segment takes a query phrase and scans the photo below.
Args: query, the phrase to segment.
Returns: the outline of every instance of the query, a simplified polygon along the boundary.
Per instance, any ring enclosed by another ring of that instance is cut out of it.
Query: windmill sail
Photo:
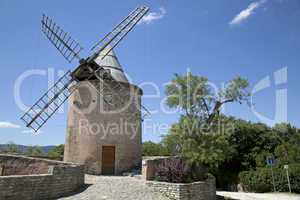
[[[69,86],[75,81],[70,77],[71,72],[69,71],[61,77],[54,85],[20,118],[26,123],[26,126],[31,128],[35,131],[37,132],[50,118],[58,109],[68,98],[72,92],[69,88]]]
[[[149,10],[150,9],[146,6],[141,6],[137,8],[132,12],[123,20],[110,32],[101,40],[94,45],[91,49],[92,50],[93,50],[97,49],[96,53],[89,60],[93,60],[98,57],[103,50],[108,47],[109,48],[106,53],[106,54],[102,56],[102,60],[107,54],[109,54],[112,49],[116,46],[117,46],[120,41],[131,31],[134,27],[144,16]]]
[[[82,49],[83,49],[79,44],[78,42],[77,42],[68,35],[68,33],[64,32],[53,20],[48,17],[44,15],[43,15],[41,23],[42,23],[42,31],[50,41],[55,47],[64,57],[69,62],[71,62],[75,57],[79,59],[80,60],[79,54]]]
[[[144,16],[150,9],[146,6],[140,6],[133,11],[124,19],[109,33],[101,40],[92,47],[91,50],[99,49],[96,52],[88,61],[93,61],[97,59],[104,59],[114,48],[135,26]],[[105,79],[101,76],[103,69],[102,65],[96,71],[95,69],[94,74],[105,86],[117,100],[121,105],[124,105],[126,100],[119,97],[119,95],[122,91],[126,89],[120,82],[116,80],[111,76]],[[103,93],[102,88],[96,88],[101,95]],[[104,101],[109,103],[109,100],[107,100],[105,95],[103,95]]]
[[[143,17],[148,12],[149,8],[145,6],[140,6],[133,11],[123,20],[109,33],[101,40],[97,44],[93,46],[92,50],[96,50],[94,54],[85,60],[80,58],[79,54],[83,48],[54,22],[44,14],[41,22],[42,24],[42,31],[59,52],[64,56],[64,58],[70,62],[75,58],[80,59],[80,64],[73,72],[69,71],[61,78],[56,82],[54,86],[47,91],[21,118],[26,124],[26,126],[31,128],[35,131],[38,131],[50,118],[68,98],[72,92],[69,87],[73,82],[78,81],[78,74],[88,71],[88,76],[84,79],[87,80],[95,76],[104,82],[107,87],[112,91],[116,97],[124,88],[117,80],[110,76],[107,79],[107,73],[102,66],[98,65],[94,60],[101,55],[101,59],[105,58],[134,27]],[[100,54],[106,47],[108,49],[105,54]],[[99,93],[103,93],[102,88],[99,88]],[[119,98],[119,102],[123,104],[123,100]],[[98,75],[100,74],[104,75],[104,77]]]

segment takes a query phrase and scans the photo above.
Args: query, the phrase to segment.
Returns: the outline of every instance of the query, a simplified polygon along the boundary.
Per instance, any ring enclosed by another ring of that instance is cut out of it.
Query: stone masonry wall
[[[215,200],[216,198],[216,194],[215,179],[209,179],[209,180],[201,182],[197,182],[185,184],[181,183],[171,183],[163,182],[151,181],[147,181],[146,184],[151,187],[156,191],[161,193],[172,200]]]
[[[84,164],[86,173],[91,174],[98,175],[102,174],[102,152],[103,146],[115,146],[115,161],[114,165],[115,171],[114,175],[119,175],[141,166],[142,158],[142,140],[141,109],[140,111],[142,90],[136,86],[125,83],[119,83],[125,88],[121,92],[116,90],[113,96],[108,88],[104,87],[101,89],[103,94],[111,95],[111,105],[105,102],[103,98],[93,86],[98,87],[102,87],[100,81],[81,81],[76,85],[76,89],[69,98],[70,109],[69,109],[65,147],[64,161]],[[120,99],[122,99],[126,106],[120,104]]]
[[[35,166],[39,166],[38,164],[39,162],[43,163],[41,170],[43,173],[44,167],[44,163],[48,165],[47,173],[42,174],[20,175],[0,176],[0,199],[11,200],[40,200],[38,199],[44,200],[51,199],[66,195],[71,193],[78,189],[84,185],[84,173],[83,166],[79,165],[75,165],[70,163],[66,163],[47,160],[43,160],[23,157],[20,157],[19,164],[28,162],[31,163],[35,163]],[[17,169],[18,156],[0,155],[0,166],[4,164],[1,160],[6,160],[4,171],[7,166],[9,160],[11,159],[11,163],[15,164],[15,169]]]
[[[144,159],[142,163],[142,175],[144,180],[153,180],[155,179],[156,171],[160,164],[170,161],[170,162],[175,159],[180,159],[179,157],[169,156],[157,156],[153,157],[149,157]],[[200,180],[204,179],[206,174],[208,173],[208,171],[204,166],[200,167],[200,165],[197,170],[198,170],[198,173],[203,174],[203,176]]]
[[[0,154],[0,167],[4,168],[2,176],[16,175],[20,175],[41,174],[47,174],[48,172],[49,165],[54,166],[61,165],[65,165],[65,163],[61,162],[48,160],[44,159],[39,159],[21,156],[2,154]]]
[[[142,176],[145,181],[146,179],[146,184],[151,187],[156,191],[161,193],[172,200],[216,200],[216,189],[215,178],[211,176],[205,181],[190,183],[173,183],[153,181],[155,179],[156,169],[163,161],[167,161],[173,157],[160,157],[158,158],[151,158],[143,161],[142,172]],[[203,173],[206,173],[204,169]]]
[[[142,165],[142,176],[144,180],[154,180],[156,171],[156,169],[164,160],[168,160],[170,158],[168,157],[154,157],[147,159],[143,160]]]

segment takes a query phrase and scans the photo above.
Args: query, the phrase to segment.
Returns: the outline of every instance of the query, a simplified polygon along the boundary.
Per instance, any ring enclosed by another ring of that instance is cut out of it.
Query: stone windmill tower
[[[42,30],[47,37],[65,58],[70,62],[75,58],[79,58],[80,64],[74,71],[69,71],[56,82],[21,118],[26,124],[26,126],[38,131],[51,117],[66,100],[69,99],[70,108],[68,114],[67,131],[64,160],[68,162],[80,163],[85,165],[86,172],[92,174],[118,174],[133,169],[141,164],[141,102],[142,90],[138,87],[129,83],[123,70],[113,50],[119,43],[134,27],[144,16],[148,12],[149,8],[145,6],[140,6],[133,11],[123,20],[109,33],[101,40],[92,47],[93,54],[85,59],[80,59],[79,54],[82,49],[80,45],[51,20],[51,19],[43,15],[42,24]]]
[[[104,85],[100,86],[101,82],[97,79],[90,81],[82,81],[77,84],[75,90],[69,98],[69,103],[70,107],[68,117],[67,137],[66,138],[64,160],[68,162],[73,162],[85,164],[87,172],[93,174],[119,174],[125,171],[135,168],[141,164],[141,144],[142,140],[141,133],[141,100],[142,90],[136,86],[129,83],[117,58],[112,50],[103,60],[95,59],[98,64],[111,71],[113,77],[124,88],[120,91],[112,91]],[[100,87],[104,89],[103,94],[110,97],[109,102],[105,102],[101,95],[99,95],[95,87]]]

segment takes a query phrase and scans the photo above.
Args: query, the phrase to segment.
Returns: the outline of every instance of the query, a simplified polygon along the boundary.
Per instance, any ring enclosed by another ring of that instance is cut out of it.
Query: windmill
[[[41,21],[42,31],[49,40],[68,62],[72,62],[75,58],[79,60],[79,66],[72,71],[68,71],[31,107],[29,109],[21,118],[25,123],[28,128],[32,128],[36,132],[45,124],[70,96],[74,90],[70,89],[70,86],[80,81],[98,79],[111,91],[113,92],[115,97],[118,98],[118,91],[122,91],[123,87],[111,74],[109,70],[98,64],[95,60],[99,59],[103,60],[115,48],[143,17],[150,9],[146,6],[140,6],[135,9],[116,26],[112,31],[105,35],[105,37],[95,44],[90,50],[94,53],[85,59],[80,57],[80,53],[83,49],[81,45],[51,19],[44,14]],[[110,102],[105,95],[103,97],[105,102]],[[102,93],[101,88],[97,88],[99,93]],[[122,103],[122,98],[118,100]]]

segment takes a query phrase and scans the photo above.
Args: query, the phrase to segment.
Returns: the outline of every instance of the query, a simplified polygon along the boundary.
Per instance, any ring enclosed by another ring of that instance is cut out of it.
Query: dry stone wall
[[[143,161],[142,172],[142,176],[145,181],[146,179],[146,184],[151,187],[157,192],[161,193],[165,196],[172,200],[216,200],[216,189],[215,178],[211,175],[207,180],[198,182],[188,183],[173,183],[154,181],[155,179],[156,170],[160,163],[167,161],[173,157],[161,157],[159,158],[151,158]]]
[[[0,199],[11,200],[40,200],[38,199],[44,200],[51,199],[67,195],[83,186],[84,184],[84,173],[83,166],[67,163],[53,161],[41,159],[29,158],[18,156],[0,155],[0,166],[4,167],[4,174],[6,174],[6,169],[9,169],[9,176],[0,176]],[[26,170],[26,164],[34,164],[36,170],[33,175],[31,169],[28,165]],[[12,172],[20,173],[20,169],[22,173],[28,175],[12,175]],[[20,166],[25,166],[25,169],[21,169]],[[44,174],[36,174],[36,172],[41,172]],[[13,167],[8,165],[13,163]],[[45,172],[46,166],[47,164],[47,171]]]
[[[189,184],[179,183],[172,183],[153,181],[147,181],[146,184],[151,187],[156,191],[161,193],[172,200],[215,200],[216,198],[216,193],[215,180],[211,179],[206,181],[201,182],[187,183]]]

